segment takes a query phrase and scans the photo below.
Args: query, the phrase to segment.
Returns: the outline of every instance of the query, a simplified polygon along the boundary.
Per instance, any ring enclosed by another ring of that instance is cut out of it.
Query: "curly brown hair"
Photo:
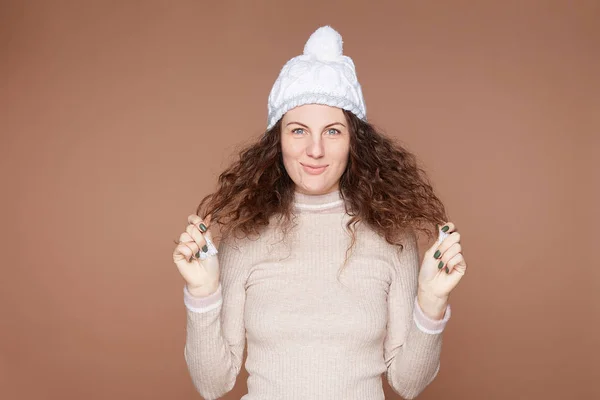
[[[431,239],[437,232],[437,224],[443,224],[448,220],[444,206],[435,194],[425,172],[418,164],[416,156],[402,146],[376,129],[373,125],[362,120],[349,111],[342,110],[349,125],[350,139],[350,148],[347,166],[340,179],[339,185],[340,195],[345,201],[346,211],[351,217],[346,226],[353,238],[346,254],[345,266],[348,259],[348,253],[354,246],[356,239],[355,225],[361,221],[367,224],[390,244],[402,247],[402,238],[407,229],[422,231]],[[295,185],[284,167],[281,148],[281,118],[271,129],[264,133],[258,141],[249,145],[240,151],[239,158],[218,177],[218,190],[203,199],[197,209],[197,215],[211,215],[211,221],[220,224],[222,239],[232,234],[245,236],[259,235],[262,229],[269,225],[270,218],[275,215],[282,217],[284,231],[290,228],[293,219],[293,208]]]

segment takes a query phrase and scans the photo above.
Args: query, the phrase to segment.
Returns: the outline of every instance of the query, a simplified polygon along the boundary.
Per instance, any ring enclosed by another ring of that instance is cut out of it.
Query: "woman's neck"
[[[294,192],[294,207],[297,212],[304,213],[327,213],[343,211],[345,210],[344,201],[340,196],[340,192],[339,189],[325,194],[314,195],[301,193],[297,191]]]

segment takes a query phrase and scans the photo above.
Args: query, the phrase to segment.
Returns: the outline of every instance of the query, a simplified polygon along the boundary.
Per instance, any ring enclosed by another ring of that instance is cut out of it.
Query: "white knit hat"
[[[283,67],[271,90],[268,100],[268,129],[272,128],[281,117],[288,111],[298,106],[306,104],[322,104],[349,110],[359,118],[366,121],[366,109],[361,88],[357,78],[353,61],[342,53],[342,36],[330,26],[323,26],[316,30],[307,41],[304,48],[303,54],[290,59]]]

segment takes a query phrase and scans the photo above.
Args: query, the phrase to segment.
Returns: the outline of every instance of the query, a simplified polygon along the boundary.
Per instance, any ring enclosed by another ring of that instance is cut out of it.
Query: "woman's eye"
[[[327,131],[328,136],[329,135],[336,135],[341,133],[339,130],[332,128]],[[302,128],[296,128],[291,131],[294,134],[302,134],[304,133],[304,129]]]

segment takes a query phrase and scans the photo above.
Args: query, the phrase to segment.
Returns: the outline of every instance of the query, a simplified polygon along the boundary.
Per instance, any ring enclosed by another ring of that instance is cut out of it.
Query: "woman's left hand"
[[[419,294],[425,297],[437,299],[443,301],[447,301],[449,294],[457,285],[466,272],[467,265],[463,256],[460,241],[460,234],[457,232],[453,223],[449,222],[444,225],[450,228],[445,232],[449,234],[440,244],[436,243],[425,253],[418,279],[419,290]]]

